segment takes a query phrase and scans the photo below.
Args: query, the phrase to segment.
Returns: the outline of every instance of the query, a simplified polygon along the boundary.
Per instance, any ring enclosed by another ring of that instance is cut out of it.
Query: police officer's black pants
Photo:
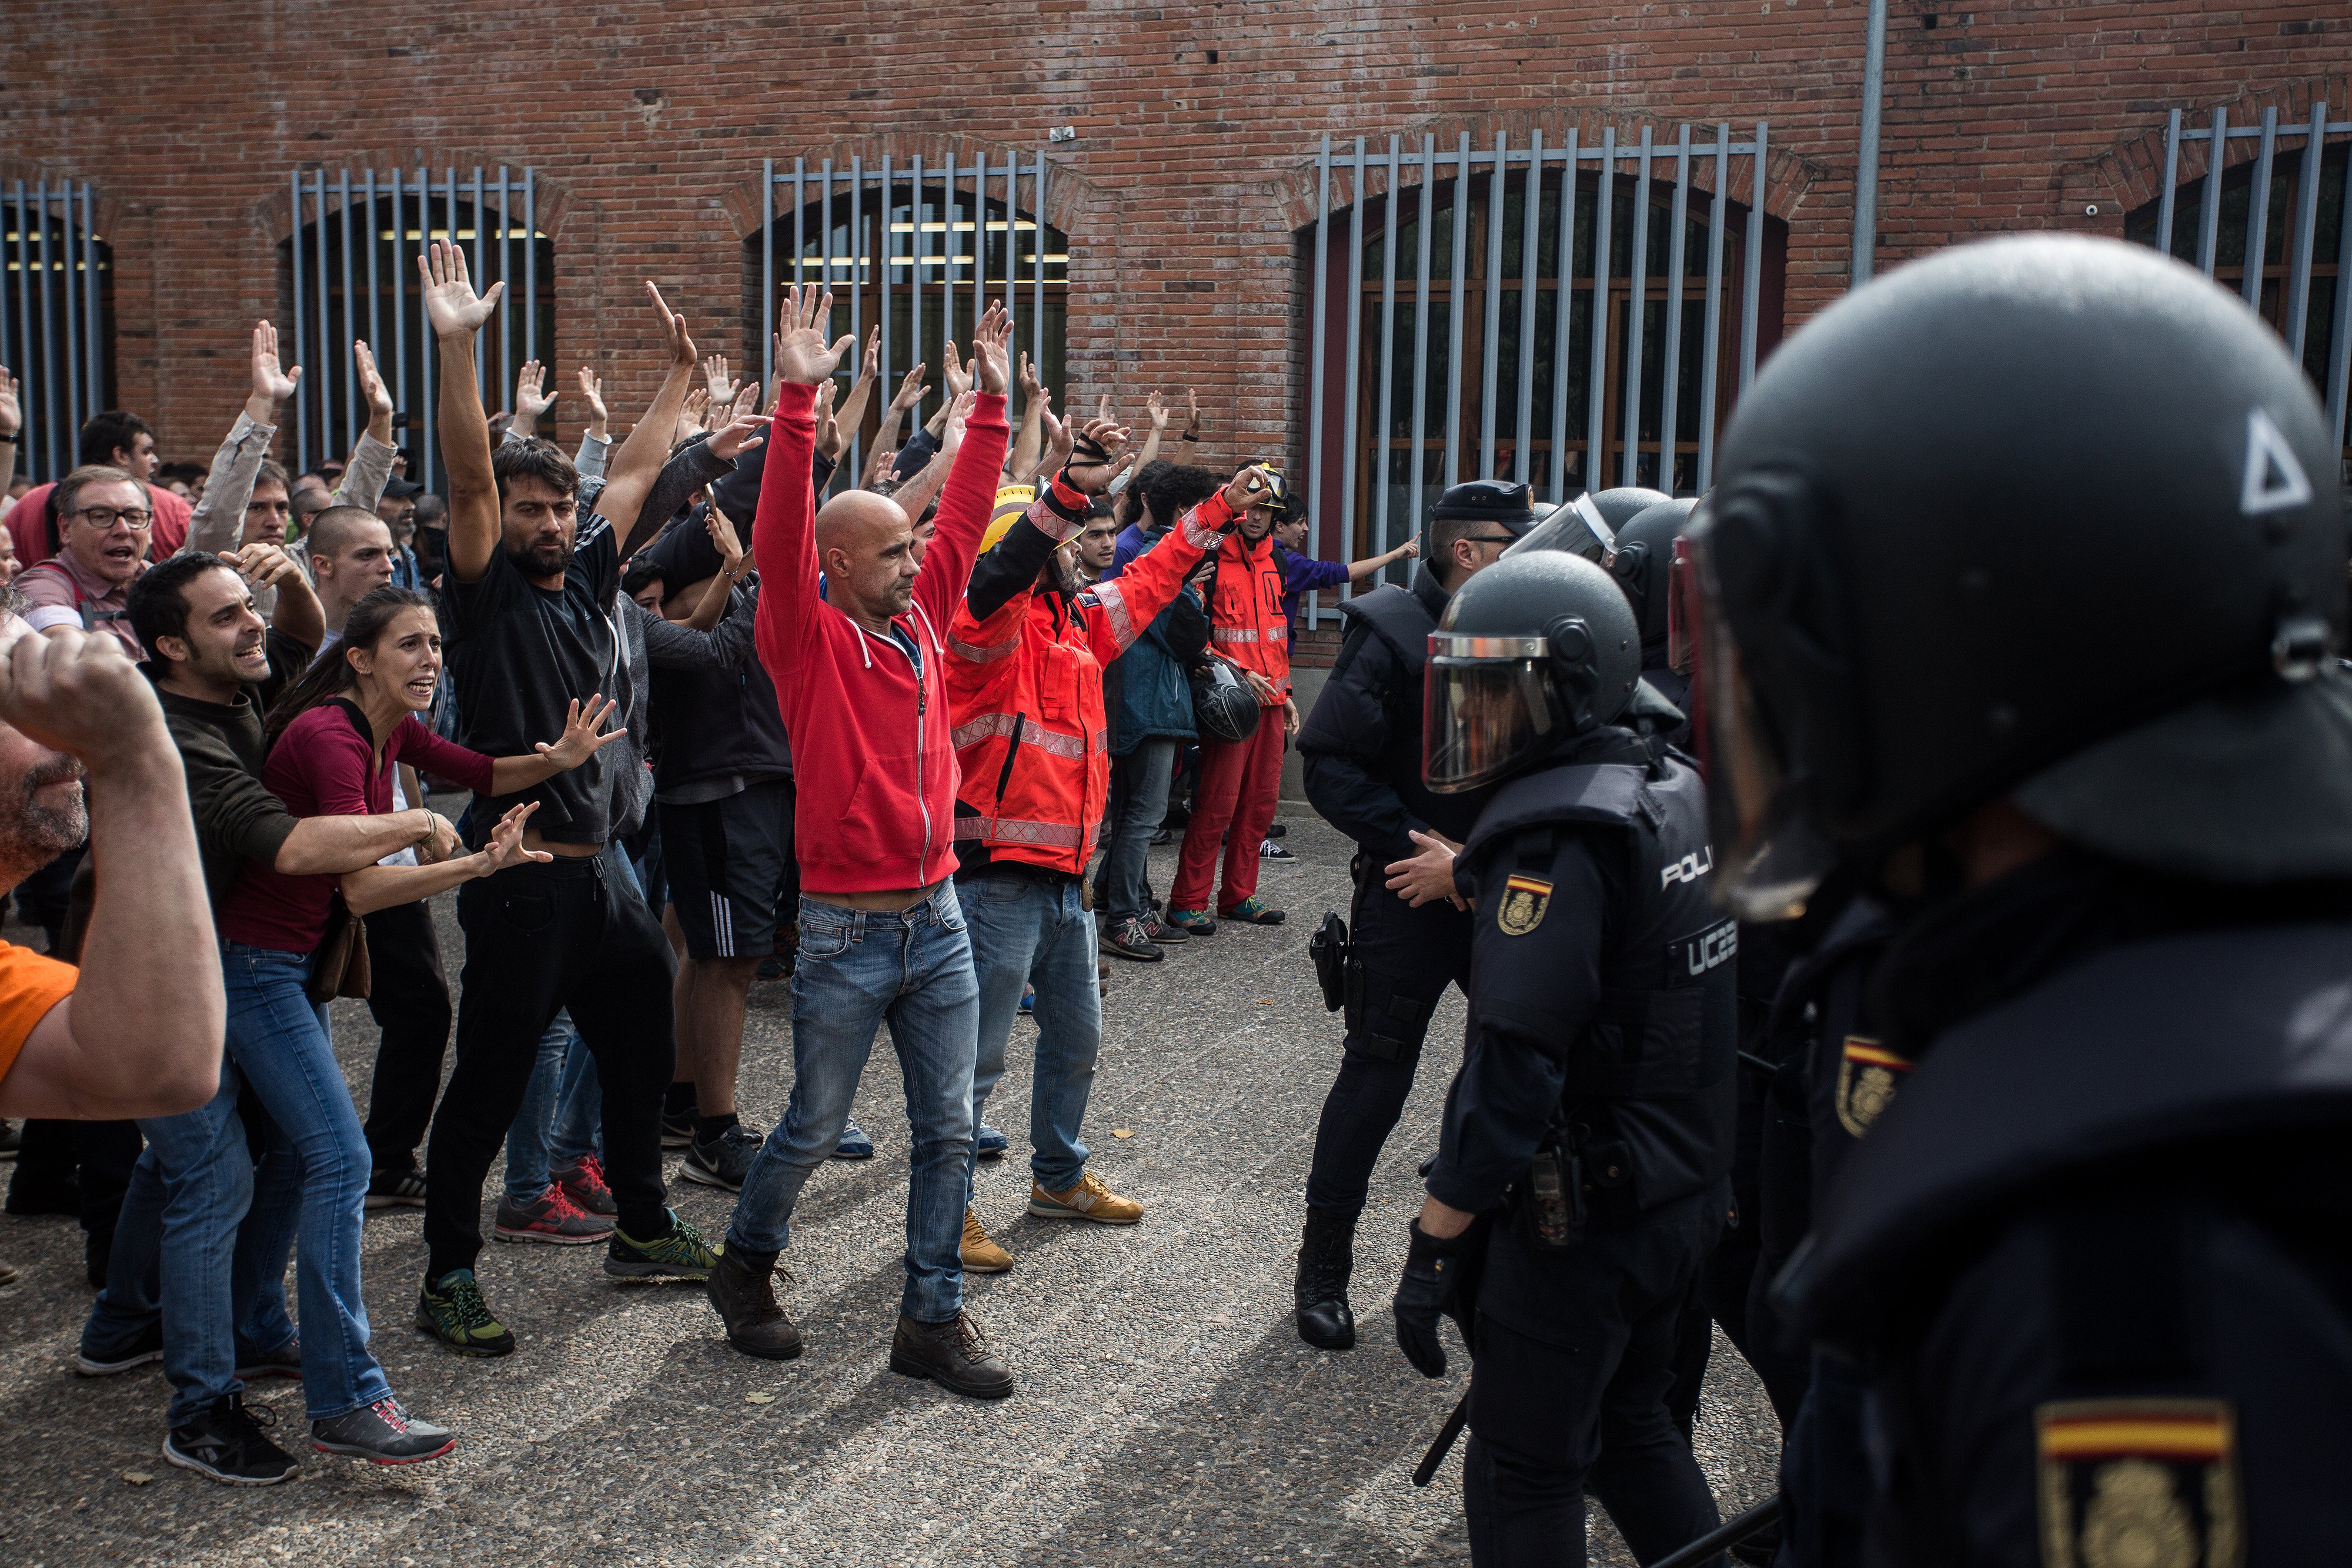
[[[363,916],[372,973],[369,1008],[381,1030],[364,1132],[376,1170],[412,1170],[430,1122],[453,1020],[451,999],[429,906],[422,901],[381,908]]]
[[[1536,1249],[1507,1222],[1496,1228],[1481,1291],[1465,1475],[1465,1507],[1474,1563],[1485,1568],[1581,1565],[1586,1562],[1584,1498],[1588,1489],[1601,1500],[1638,1560],[1653,1562],[1717,1526],[1720,1519],[1690,1447],[1667,1409],[1677,1318],[1722,1226],[1723,1197],[1708,1192],[1627,1229],[1593,1225],[1575,1248],[1558,1253]]]
[[[1385,872],[1375,857],[1359,854],[1349,923],[1351,954],[1363,967],[1366,997],[1361,1009],[1352,1009],[1340,1069],[1322,1110],[1307,1189],[1308,1206],[1352,1215],[1362,1210],[1374,1166],[1412,1090],[1430,1014],[1449,982],[1467,987],[1472,916],[1441,901],[1414,908],[1385,887]]]

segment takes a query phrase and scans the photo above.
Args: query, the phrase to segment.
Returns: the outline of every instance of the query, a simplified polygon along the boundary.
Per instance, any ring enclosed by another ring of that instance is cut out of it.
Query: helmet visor
[[[1477,636],[1436,632],[1430,635],[1431,656],[1424,679],[1424,781],[1433,792],[1466,791],[1502,778],[1549,749],[1570,727],[1554,694],[1546,638]]]
[[[1744,921],[1767,922],[1796,918],[1835,862],[1832,850],[1809,825],[1799,810],[1801,793],[1784,758],[1781,735],[1759,695],[1723,611],[1708,551],[1708,531],[1703,522],[1689,537],[1689,559],[1675,561],[1692,591],[1677,597],[1676,607],[1690,610],[1680,624],[1688,634],[1695,732],[1708,791],[1716,854],[1717,901]]]
[[[1613,560],[1616,549],[1615,535],[1589,495],[1580,495],[1573,500],[1554,508],[1501,553],[1507,557],[1555,549],[1576,555],[1608,569]]]

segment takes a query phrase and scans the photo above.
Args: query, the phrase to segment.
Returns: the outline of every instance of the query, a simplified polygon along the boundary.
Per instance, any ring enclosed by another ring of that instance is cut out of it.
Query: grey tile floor
[[[1307,1348],[1288,1323],[1289,1275],[1317,1113],[1337,1062],[1339,1022],[1320,1009],[1304,944],[1326,907],[1343,907],[1348,845],[1298,808],[1285,808],[1297,862],[1266,865],[1262,889],[1292,920],[1193,942],[1159,966],[1116,965],[1088,1130],[1099,1175],[1149,1207],[1141,1226],[1117,1231],[1026,1218],[1026,1023],[989,1118],[1013,1135],[1012,1155],[980,1176],[982,1218],[1018,1260],[1011,1274],[971,1281],[971,1306],[1024,1380],[1012,1400],[981,1406],[888,1373],[885,1362],[898,1287],[907,1136],[896,1071],[878,1051],[856,1107],[880,1150],[869,1165],[829,1165],[806,1190],[786,1299],[810,1345],[802,1361],[770,1366],[731,1354],[698,1288],[613,1283],[599,1271],[601,1249],[491,1247],[481,1262],[485,1289],[522,1344],[499,1363],[448,1357],[407,1327],[423,1252],[415,1210],[369,1218],[365,1288],[379,1350],[403,1397],[465,1439],[450,1461],[398,1472],[313,1454],[295,1484],[262,1490],[220,1488],[163,1465],[157,1451],[167,1389],[152,1371],[91,1382],[68,1370],[89,1294],[69,1221],[0,1218],[0,1253],[24,1271],[0,1301],[0,1564],[805,1563],[1465,1563],[1457,1456],[1424,1492],[1409,1475],[1464,1383],[1423,1381],[1395,1352],[1386,1306],[1462,1026],[1459,998],[1442,1007],[1419,1083],[1376,1177],[1353,1293],[1364,1342],[1344,1355]],[[1719,1338],[1697,1445],[1727,1510],[1769,1493],[1778,1434],[1759,1385]],[[763,984],[754,993],[741,1080],[746,1115],[771,1125],[791,1088],[788,988]],[[338,1004],[335,1038],[363,1108],[375,1032],[359,1005]],[[673,1180],[677,1206],[710,1233],[723,1228],[730,1195]],[[277,1384],[257,1394],[299,1432],[299,1393]],[[1603,1520],[1595,1519],[1595,1561],[1630,1563]],[[443,944],[454,975],[462,946],[444,908]],[[1173,851],[1160,850],[1154,881],[1165,889]]]

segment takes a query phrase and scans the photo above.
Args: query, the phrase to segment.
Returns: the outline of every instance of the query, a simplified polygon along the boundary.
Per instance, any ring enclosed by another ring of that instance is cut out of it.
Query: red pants
[[[1281,709],[1262,707],[1258,725],[1249,739],[1235,744],[1203,738],[1200,747],[1200,772],[1194,805],[1182,844],[1176,876],[1169,895],[1170,909],[1209,908],[1212,878],[1221,838],[1224,840],[1223,890],[1215,907],[1223,913],[1254,894],[1259,875],[1261,848],[1276,814],[1285,745]]]

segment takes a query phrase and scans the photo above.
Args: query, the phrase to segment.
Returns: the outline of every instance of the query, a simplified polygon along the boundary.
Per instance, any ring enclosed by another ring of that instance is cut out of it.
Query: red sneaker
[[[590,1154],[572,1163],[557,1165],[550,1170],[552,1182],[561,1188],[575,1206],[588,1214],[607,1218],[616,1217],[617,1209],[598,1156]]]
[[[511,1242],[530,1241],[565,1245],[589,1244],[607,1239],[614,1230],[614,1220],[588,1213],[573,1203],[562,1186],[552,1184],[535,1199],[520,1205],[502,1194],[496,1208],[494,1236],[498,1240]]]

